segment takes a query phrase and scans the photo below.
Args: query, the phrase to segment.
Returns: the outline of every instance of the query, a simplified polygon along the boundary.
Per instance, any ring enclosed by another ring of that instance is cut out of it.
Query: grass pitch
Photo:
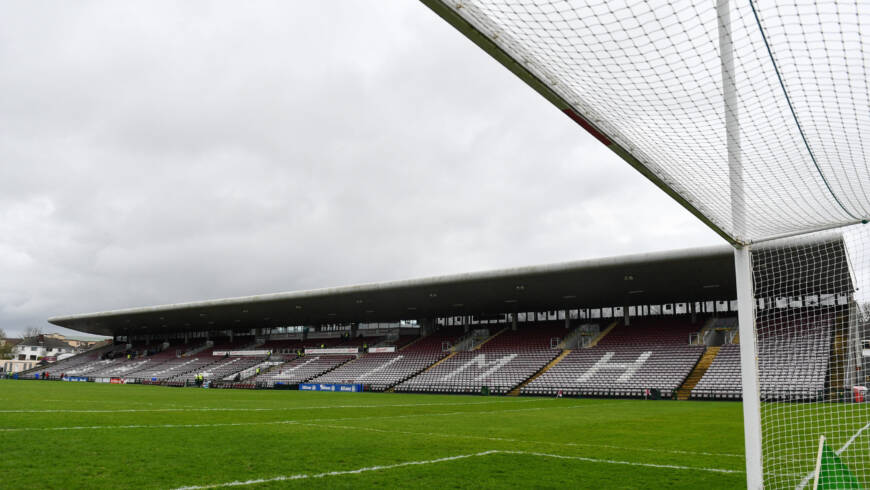
[[[557,487],[586,488],[736,488],[745,486],[741,405],[733,402],[687,402],[351,393],[227,390],[29,381],[0,381],[0,488],[165,488],[221,486],[234,482],[248,482],[247,488],[374,487],[440,488]]]

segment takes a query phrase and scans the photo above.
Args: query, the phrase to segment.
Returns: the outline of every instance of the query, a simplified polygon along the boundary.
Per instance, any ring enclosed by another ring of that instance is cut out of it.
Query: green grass
[[[763,458],[765,465],[765,483],[767,488],[795,488],[815,467],[820,435],[825,435],[828,444],[834,451],[843,448],[840,457],[866,488],[870,488],[870,431],[867,426],[870,422],[870,403],[763,403],[761,410],[762,425],[764,429]]]
[[[386,394],[320,393],[288,391],[211,390],[128,385],[0,380],[0,488],[169,488],[337,472],[468,455],[475,456],[425,464],[415,464],[353,473],[260,483],[252,488],[322,487],[493,488],[499,487],[644,488],[735,488],[744,486],[741,404],[730,402],[687,402]]]

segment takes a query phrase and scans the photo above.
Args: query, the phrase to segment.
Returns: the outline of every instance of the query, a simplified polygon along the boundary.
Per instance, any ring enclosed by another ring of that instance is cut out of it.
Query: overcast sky
[[[29,325],[62,331],[44,321],[51,316],[147,305],[371,282],[725,243],[707,228],[422,4],[406,0],[367,2],[37,2],[25,0],[0,2],[0,327],[14,334]]]

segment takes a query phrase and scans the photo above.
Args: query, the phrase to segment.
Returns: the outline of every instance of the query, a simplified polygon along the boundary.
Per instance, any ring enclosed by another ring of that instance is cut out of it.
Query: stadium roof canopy
[[[382,322],[452,316],[602,307],[732,299],[736,297],[733,248],[723,245],[719,246],[642,254],[407,280],[145,307],[52,318],[50,322],[56,325],[88,333],[104,335],[156,334],[180,331],[265,328],[282,326],[356,322]],[[843,259],[831,262],[830,273],[841,273],[847,262]],[[841,251],[842,239],[836,239],[825,243],[829,261],[832,243]]]

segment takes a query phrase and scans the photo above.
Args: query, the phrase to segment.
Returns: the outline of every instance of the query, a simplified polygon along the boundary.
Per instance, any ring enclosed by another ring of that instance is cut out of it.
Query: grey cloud
[[[120,3],[5,2],[0,7],[0,119],[0,327],[12,332],[53,315],[159,303],[395,279],[715,243],[719,238],[421,4],[396,0],[376,3],[342,2],[316,3],[253,2],[242,8],[236,2]]]

